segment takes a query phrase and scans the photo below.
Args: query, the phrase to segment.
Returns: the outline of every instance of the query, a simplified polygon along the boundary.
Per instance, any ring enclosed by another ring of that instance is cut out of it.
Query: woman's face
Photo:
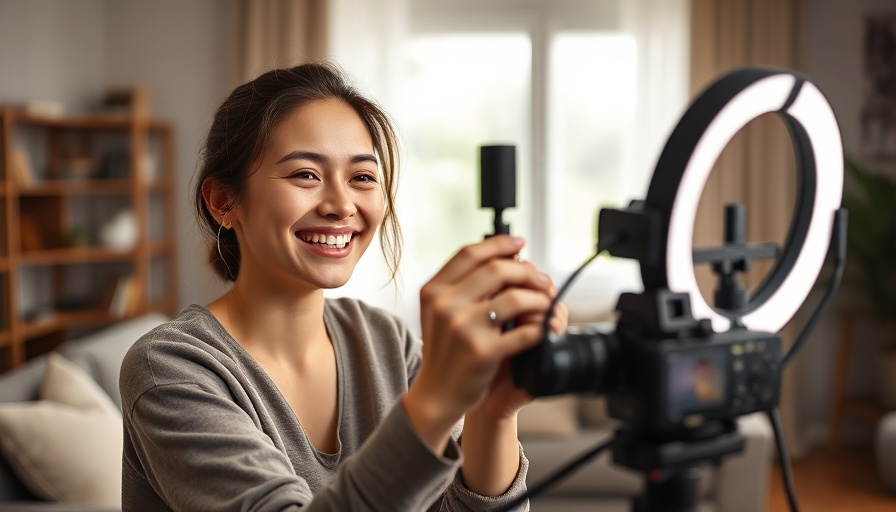
[[[361,118],[350,106],[337,99],[311,101],[289,115],[277,125],[261,157],[258,169],[249,177],[245,198],[234,210],[236,215],[234,225],[240,245],[241,261],[239,277],[282,285],[294,282],[311,289],[340,287],[347,281],[361,256],[369,245],[384,216],[384,195],[371,137]]]

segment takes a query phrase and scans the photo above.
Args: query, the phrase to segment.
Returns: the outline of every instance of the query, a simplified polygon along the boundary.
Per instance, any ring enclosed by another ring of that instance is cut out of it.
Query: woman
[[[546,275],[514,257],[524,244],[520,239],[500,235],[462,249],[421,290],[422,344],[398,318],[352,299],[324,299],[323,289],[343,286],[378,229],[394,275],[400,246],[394,208],[396,161],[394,132],[384,112],[350,87],[332,65],[310,64],[270,72],[234,90],[218,109],[210,130],[196,182],[196,207],[205,229],[214,238],[210,263],[233,287],[206,307],[195,305],[140,339],[125,358],[121,378],[125,439],[122,509],[148,511],[187,510],[494,510],[524,492],[527,463],[516,438],[516,412],[531,399],[511,385],[506,359],[541,340],[540,318],[556,290]],[[563,309],[551,322],[557,331],[566,325]],[[510,319],[520,319],[518,327],[503,333],[500,325]]]

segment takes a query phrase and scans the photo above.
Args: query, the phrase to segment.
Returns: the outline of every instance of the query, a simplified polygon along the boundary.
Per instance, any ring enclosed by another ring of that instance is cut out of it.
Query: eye
[[[367,172],[363,172],[356,175],[351,180],[360,183],[376,183],[377,179],[375,174]]]
[[[308,180],[317,180],[318,178],[314,172],[307,170],[299,170],[294,172],[288,176],[289,179]]]

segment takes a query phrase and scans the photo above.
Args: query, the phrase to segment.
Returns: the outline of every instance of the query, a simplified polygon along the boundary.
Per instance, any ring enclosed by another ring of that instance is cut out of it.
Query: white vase
[[[106,224],[102,228],[100,234],[101,242],[108,247],[121,250],[129,250],[135,246],[137,239],[137,222],[133,211],[127,209],[119,212]]]

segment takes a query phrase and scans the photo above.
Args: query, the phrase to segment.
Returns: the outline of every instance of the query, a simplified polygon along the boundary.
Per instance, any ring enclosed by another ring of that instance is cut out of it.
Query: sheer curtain
[[[775,241],[782,245],[786,236],[796,193],[795,166],[791,142],[783,123],[773,116],[762,116],[752,122],[733,139],[721,156],[704,190],[694,236],[694,246],[717,246],[723,239],[723,207],[729,203],[740,203],[746,207],[746,232],[748,241],[759,242]],[[763,66],[792,69],[797,67],[798,43],[800,39],[799,0],[692,0],[691,80],[692,92],[696,94],[719,76],[741,66]],[[780,408],[786,437],[792,455],[798,456],[806,450],[799,435],[793,391],[795,387],[794,365],[784,376],[783,391]],[[748,287],[757,286],[770,267],[770,262],[761,262],[745,279]],[[711,297],[713,281],[708,269],[701,269],[699,276],[704,295]],[[789,345],[796,333],[793,324],[782,331],[785,345]]]
[[[318,60],[327,54],[327,0],[231,0],[230,6],[231,32],[231,51],[230,74],[231,85],[235,86],[251,79],[268,69],[293,65],[305,60]]]

